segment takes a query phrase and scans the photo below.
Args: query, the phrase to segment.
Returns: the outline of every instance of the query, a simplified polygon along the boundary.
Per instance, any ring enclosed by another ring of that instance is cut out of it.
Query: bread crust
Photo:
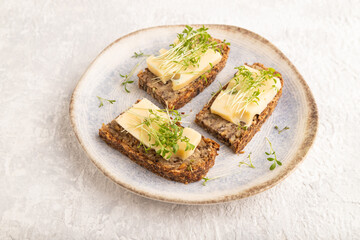
[[[99,136],[110,146],[127,156],[133,161],[141,166],[158,175],[169,180],[180,182],[185,184],[198,181],[205,177],[210,168],[214,165],[215,159],[220,146],[213,140],[202,137],[201,141],[191,156],[184,160],[177,157],[173,157],[167,160],[156,154],[155,150],[151,149],[145,152],[144,146],[140,146],[140,141],[138,140],[125,130],[114,120],[108,124],[103,124],[101,129],[99,129]]]
[[[147,68],[145,70],[138,73],[139,81],[139,88],[144,90],[159,102],[165,106],[171,109],[178,109],[182,107],[189,102],[196,96],[212,83],[215,79],[218,73],[225,67],[230,49],[229,46],[224,43],[221,51],[222,57],[221,61],[212,68],[210,72],[203,74],[205,77],[200,77],[196,79],[188,85],[178,90],[172,90],[172,81],[169,81],[165,84],[157,79],[155,75]],[[219,43],[222,42],[218,39],[213,39]]]
[[[283,84],[283,78],[279,72],[280,76],[281,86],[282,86],[273,99],[261,113],[261,114],[254,116],[253,121],[250,127],[245,130],[240,128],[235,124],[228,121],[215,114],[212,114],[210,108],[213,103],[220,92],[220,91],[215,95],[211,99],[204,107],[196,116],[195,121],[198,125],[214,136],[222,142],[227,145],[236,153],[240,153],[253,137],[260,129],[264,123],[271,115],[277,105],[278,101],[282,94]],[[252,65],[244,64],[259,70],[264,69],[268,70],[263,64],[259,63],[255,63]],[[227,88],[227,83],[223,88],[223,90]],[[278,72],[273,73],[277,74]]]

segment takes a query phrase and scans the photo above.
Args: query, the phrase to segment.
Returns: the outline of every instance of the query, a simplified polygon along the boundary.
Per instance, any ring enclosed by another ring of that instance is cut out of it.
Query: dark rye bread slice
[[[187,184],[189,183],[198,181],[205,177],[210,168],[214,165],[215,158],[219,149],[219,144],[212,140],[202,137],[201,141],[191,156],[184,160],[177,157],[173,157],[167,160],[156,154],[155,150],[152,149],[146,152],[143,146],[139,147],[140,143],[136,138],[126,131],[114,120],[105,126],[105,123],[99,131],[100,137],[109,145],[129,157],[134,162],[156,174],[167,179]]]
[[[228,56],[230,48],[224,43],[221,51],[222,57],[221,61],[212,68],[210,72],[204,73],[205,77],[200,77],[196,79],[188,85],[178,90],[172,90],[172,81],[169,81],[165,84],[157,79],[155,75],[147,68],[143,71],[140,71],[138,75],[139,79],[139,88],[144,90],[154,98],[166,107],[171,108],[178,109],[182,107],[196,96],[212,83],[215,79],[218,73],[225,67]],[[222,42],[219,40],[214,38],[218,42]]]
[[[260,129],[263,124],[272,113],[276,106],[278,101],[282,94],[283,84],[283,79],[280,75],[281,86],[282,86],[273,99],[262,112],[260,115],[255,115],[252,123],[250,127],[245,130],[240,128],[235,124],[228,121],[215,114],[212,114],[210,108],[213,103],[220,92],[220,91],[215,95],[212,98],[196,116],[195,122],[204,129],[222,142],[227,145],[236,153],[242,151],[247,144],[252,138]],[[259,63],[255,63],[252,65],[247,65],[259,70],[264,69],[268,69],[263,65]],[[226,90],[227,84],[222,88]],[[275,72],[275,74],[279,72]]]

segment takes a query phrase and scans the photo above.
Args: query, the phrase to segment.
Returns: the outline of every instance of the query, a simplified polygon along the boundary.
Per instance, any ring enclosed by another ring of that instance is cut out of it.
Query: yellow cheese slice
[[[234,78],[230,80],[229,84],[226,89],[227,91],[221,91],[213,103],[210,109],[212,113],[221,116],[222,118],[235,124],[239,124],[240,122],[244,122],[246,126],[250,126],[252,122],[255,115],[259,114],[263,111],[276,95],[277,91],[273,86],[274,84],[278,90],[281,88],[281,83],[279,79],[275,77],[273,77],[277,80],[275,84],[273,79],[268,79],[263,86],[259,88],[260,93],[259,97],[258,104],[253,102],[247,105],[240,100],[237,96],[238,95],[229,93],[229,90],[233,88],[236,83]],[[244,66],[253,73],[252,76],[255,77],[260,75],[260,71],[250,67]],[[249,95],[253,94],[251,92]],[[248,95],[245,96],[248,97]]]
[[[184,142],[178,141],[179,149],[176,153],[175,156],[182,158],[180,159],[185,159],[192,155],[194,152],[198,144],[200,143],[201,139],[201,134],[195,130],[191,128],[184,128],[183,132],[183,136],[185,136],[189,138],[189,142],[195,146],[194,150],[189,150],[185,151],[186,147],[186,143]]]
[[[129,109],[119,116],[115,121],[133,136],[141,142],[146,146],[158,150],[160,147],[154,147],[151,145],[155,143],[154,139],[149,140],[148,134],[144,129],[138,126],[144,121],[144,119],[150,116],[149,109],[158,110],[160,109],[157,106],[147,99],[145,98],[139,102],[135,104]],[[180,141],[178,142],[179,148],[174,156],[180,157],[181,159],[185,159],[193,154],[197,146],[201,140],[201,134],[194,130],[190,128],[184,128],[183,135],[189,138],[189,142],[195,146],[194,150],[189,150],[185,151],[186,147],[186,143]],[[167,114],[160,112],[155,112],[159,115],[165,118],[169,118]],[[153,126],[154,128],[157,126]]]
[[[189,67],[185,72],[181,74],[180,78],[177,80],[173,80],[173,90],[178,90],[186,86],[193,81],[199,77],[204,73],[210,69],[211,69],[211,67],[210,63],[214,66],[220,62],[222,57],[220,53],[210,49],[211,50],[207,50],[201,58],[198,67]]]
[[[169,80],[172,79],[173,85],[173,90],[178,90],[184,87],[200,76],[204,73],[211,68],[210,63],[214,66],[220,62],[222,57],[220,53],[213,50],[209,48],[201,57],[198,67],[188,67],[185,71],[181,71],[179,79],[173,79],[174,75],[174,72],[176,72],[176,66],[174,63],[174,71],[167,69],[165,70],[161,68],[162,60],[158,58],[153,55],[147,58],[146,62],[149,70],[155,75],[165,84]],[[164,48],[159,51],[161,55],[166,55],[167,52]]]

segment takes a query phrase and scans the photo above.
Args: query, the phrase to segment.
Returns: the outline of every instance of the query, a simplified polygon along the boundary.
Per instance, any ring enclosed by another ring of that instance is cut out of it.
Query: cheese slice
[[[197,146],[200,142],[202,137],[200,133],[195,130],[194,129],[185,127],[183,130],[183,136],[185,136],[189,138],[189,142],[195,146],[194,150],[185,150],[186,148],[186,143],[184,142],[178,141],[179,149],[176,153],[175,156],[182,158],[180,159],[185,159],[192,155],[194,152]]]
[[[276,77],[267,80],[264,85],[259,88],[260,93],[259,97],[258,104],[253,102],[247,105],[247,106],[236,98],[236,94],[229,93],[229,90],[233,88],[236,83],[234,79],[235,78],[231,79],[225,91],[221,91],[213,103],[210,109],[212,113],[221,116],[222,118],[235,124],[239,124],[240,122],[244,122],[246,126],[250,126],[252,122],[255,115],[261,113],[273,99],[277,93],[277,89],[281,89],[281,81]],[[250,67],[246,66],[245,67],[254,74],[251,75],[254,77],[260,76],[260,71]],[[245,97],[249,97],[253,92],[251,92]],[[235,90],[240,90],[241,86],[240,86]],[[274,81],[275,78],[276,84]],[[275,88],[272,86],[275,85]]]
[[[202,55],[197,67],[190,66],[184,71],[180,72],[180,76],[178,79],[174,79],[174,73],[176,70],[176,64],[174,64],[174,71],[168,69],[165,71],[160,65],[164,62],[156,56],[152,55],[147,58],[146,62],[149,70],[155,75],[165,84],[168,80],[172,79],[173,84],[173,90],[178,90],[184,87],[196,79],[204,73],[211,68],[210,63],[214,66],[221,61],[222,56],[219,52],[209,49]],[[161,48],[160,55],[167,55],[167,50]]]
[[[135,104],[129,109],[122,114],[116,119],[117,123],[133,136],[145,145],[145,146],[150,147],[156,150],[159,150],[159,147],[154,147],[151,145],[155,143],[154,139],[149,140],[148,133],[143,129],[138,126],[143,122],[145,118],[149,117],[150,115],[149,109],[156,110],[160,109],[150,101],[145,98],[139,102]],[[185,159],[193,154],[197,146],[201,140],[201,134],[194,130],[190,128],[184,128],[183,135],[189,138],[189,142],[195,146],[194,150],[189,150],[185,151],[186,147],[186,143],[178,141],[179,148],[177,152],[173,155],[182,158],[180,159]],[[167,119],[168,115],[162,112],[155,112],[159,115]],[[151,126],[155,128],[157,126]]]

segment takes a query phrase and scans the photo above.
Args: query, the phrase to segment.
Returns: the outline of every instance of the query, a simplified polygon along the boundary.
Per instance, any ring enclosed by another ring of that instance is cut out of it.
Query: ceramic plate
[[[308,86],[298,71],[285,55],[266,39],[250,31],[235,26],[219,25],[208,25],[209,32],[213,37],[226,40],[231,43],[231,49],[226,66],[211,85],[180,110],[190,114],[186,119],[189,126],[195,129],[205,136],[217,140],[194,123],[195,116],[209,99],[212,93],[219,88],[219,82],[225,84],[235,73],[234,67],[247,63],[259,62],[275,69],[283,75],[284,81],[283,94],[273,114],[267,121],[244,150],[246,154],[236,155],[226,146],[222,144],[214,166],[208,173],[209,178],[220,176],[220,178],[207,182],[206,186],[202,185],[202,181],[185,185],[181,183],[173,182],[162,178],[139,166],[122,154],[106,145],[98,136],[98,130],[103,123],[108,123],[119,114],[134,104],[136,100],[146,97],[161,107],[156,100],[138,88],[136,75],[132,78],[136,81],[128,87],[131,93],[126,93],[121,85],[122,80],[118,73],[127,74],[140,60],[130,57],[136,52],[141,51],[146,54],[156,53],[160,48],[165,48],[176,39],[176,34],[183,30],[184,25],[154,27],[140,30],[129,34],[120,38],[105,48],[91,64],[79,81],[73,93],[70,108],[71,121],[77,137],[85,151],[94,164],[108,177],[126,189],[145,197],[168,202],[187,204],[204,204],[224,202],[250,196],[259,193],[272,187],[289,175],[302,161],[312,144],[316,134],[318,117],[316,104]],[[264,152],[270,149],[264,137],[271,139],[278,158],[283,164],[272,171],[268,170],[272,162],[267,161]],[[252,161],[256,168],[250,168],[246,166],[238,166],[240,161],[247,161],[247,155],[251,152]],[[99,101],[96,96],[117,100],[114,104],[104,103],[103,107],[99,108]],[[274,128],[275,124],[281,128],[289,125],[290,129],[279,134]],[[145,68],[145,63],[142,63],[138,70]]]

